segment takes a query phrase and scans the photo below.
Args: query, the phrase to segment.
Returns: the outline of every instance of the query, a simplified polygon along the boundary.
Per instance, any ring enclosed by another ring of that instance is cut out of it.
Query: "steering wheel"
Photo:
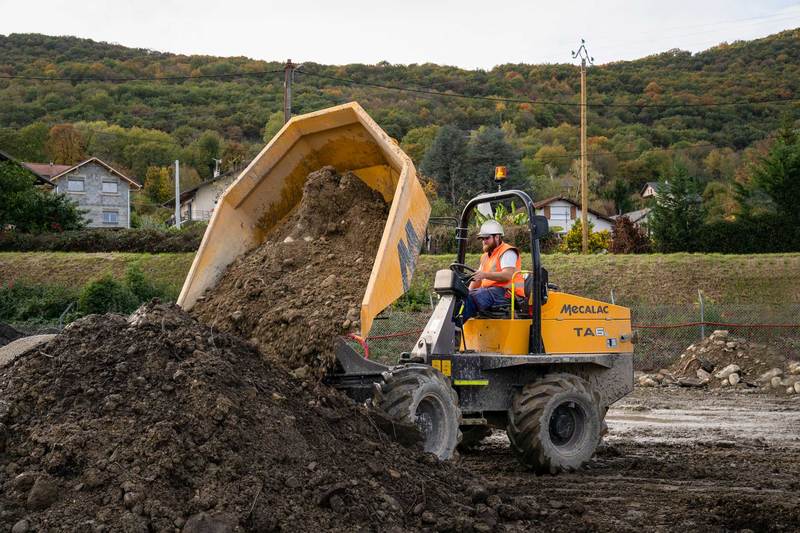
[[[460,263],[451,263],[449,266],[450,270],[463,274],[465,270],[473,274],[477,272],[476,269],[471,268],[467,265]]]
[[[472,280],[473,275],[476,273],[476,270],[464,264],[460,263],[451,263],[449,267],[451,271],[455,272],[460,279],[464,284],[468,286]]]

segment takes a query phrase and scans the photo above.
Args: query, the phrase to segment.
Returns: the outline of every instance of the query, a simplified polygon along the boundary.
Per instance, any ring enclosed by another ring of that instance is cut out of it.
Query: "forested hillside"
[[[178,157],[190,168],[186,175],[194,181],[209,177],[216,157],[228,168],[246,162],[281,125],[283,62],[168,54],[69,37],[12,34],[0,38],[0,149],[24,160],[59,160],[66,162],[86,154],[105,158],[144,182]],[[697,54],[675,50],[634,61],[592,66],[589,72],[590,179],[593,205],[610,213],[637,208],[637,191],[644,182],[667,178],[677,165],[701,182],[710,217],[722,218],[731,213],[733,184],[749,180],[749,164],[763,154],[782,122],[790,124],[800,118],[800,30],[790,30],[764,39],[721,45]],[[578,154],[579,72],[572,64],[536,65],[504,64],[487,71],[426,64],[329,66],[307,63],[295,75],[294,113],[301,113],[352,100],[359,101],[386,131],[400,140],[421,167],[435,172],[438,158],[449,155],[429,151],[442,125],[464,134],[462,172],[466,189],[481,188],[486,168],[493,164],[508,163],[515,179],[535,188],[538,196],[576,193],[575,167]],[[151,189],[148,196],[156,203],[163,199]],[[377,86],[414,89],[402,92]],[[55,132],[53,126],[69,124]]]

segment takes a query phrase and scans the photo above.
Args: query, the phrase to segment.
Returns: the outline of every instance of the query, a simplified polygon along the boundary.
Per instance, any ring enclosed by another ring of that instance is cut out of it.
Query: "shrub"
[[[646,232],[641,228],[637,226],[625,215],[616,219],[615,224],[612,230],[612,238],[610,252],[617,254],[630,254],[647,253],[651,252],[651,242]]]
[[[132,312],[138,305],[139,301],[127,285],[119,282],[110,275],[106,275],[98,280],[91,282],[84,287],[80,294],[78,301],[78,310],[83,314],[100,314],[109,312],[126,313]]]
[[[49,233],[35,234],[12,231],[0,231],[0,251],[59,251],[82,252],[123,252],[146,253],[192,252],[197,250],[202,239],[206,226],[198,224],[180,230],[136,229],[88,229],[80,231],[66,231],[59,233]]]
[[[125,284],[134,296],[141,302],[148,301],[153,298],[163,296],[164,291],[148,280],[140,267],[136,264],[132,264],[127,269],[125,275]]]
[[[582,223],[578,219],[564,237],[558,250],[565,253],[580,253],[582,250]],[[611,245],[611,236],[610,232],[606,230],[598,232],[592,231],[594,225],[589,221],[589,253],[600,253],[607,252]]]
[[[61,315],[78,299],[78,289],[56,285],[44,285],[19,282],[0,287],[0,321],[17,323],[24,322],[51,323],[58,320]]]

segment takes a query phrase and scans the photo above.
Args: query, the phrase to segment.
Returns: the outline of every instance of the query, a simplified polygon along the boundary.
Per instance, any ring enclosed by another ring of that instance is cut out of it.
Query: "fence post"
[[[705,339],[704,302],[702,292],[699,288],[698,291],[699,304],[700,314],[700,319],[701,325],[700,323],[701,340]]]
[[[613,287],[610,291],[611,304],[614,305],[615,305],[615,297]]]

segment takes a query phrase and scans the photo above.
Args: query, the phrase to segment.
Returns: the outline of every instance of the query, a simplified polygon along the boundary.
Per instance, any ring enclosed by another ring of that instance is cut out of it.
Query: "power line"
[[[352,85],[356,85],[394,91],[414,93],[453,98],[472,99],[497,102],[542,105],[577,107],[582,107],[581,103],[514,98],[494,96],[473,95],[451,92],[445,92],[430,88],[416,88],[374,83],[310,72],[303,72],[304,75],[327,79]],[[586,107],[623,108],[672,108],[695,107],[712,107],[750,105],[774,103],[783,103],[800,101],[800,97],[791,97],[787,98],[772,98],[730,102],[662,104],[653,103],[633,104],[599,103],[587,103]]]
[[[0,74],[0,79],[10,79],[34,81],[55,81],[86,82],[90,81],[114,83],[121,83],[135,81],[173,81],[199,79],[217,79],[258,76],[283,72],[283,70],[268,70],[264,71],[239,72],[224,74],[215,74],[155,77],[111,78],[83,77],[49,77]]]

